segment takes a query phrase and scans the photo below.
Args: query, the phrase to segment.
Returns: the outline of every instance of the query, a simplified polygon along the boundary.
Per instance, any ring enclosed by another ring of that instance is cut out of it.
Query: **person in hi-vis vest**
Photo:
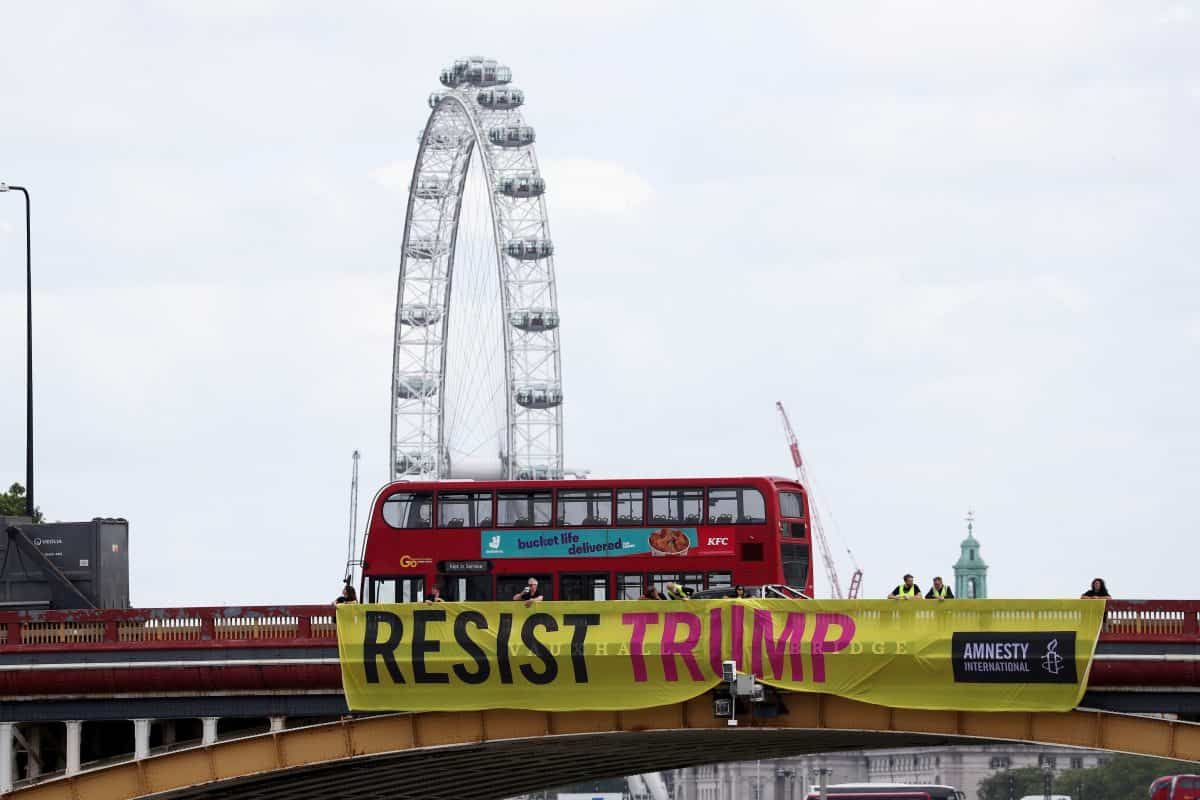
[[[922,600],[923,596],[920,589],[914,582],[913,574],[905,574],[903,577],[903,583],[894,588],[888,597],[889,599],[910,600]]]
[[[925,599],[932,599],[939,600],[954,599],[954,595],[950,588],[944,584],[941,576],[933,577],[932,587],[925,596]]]

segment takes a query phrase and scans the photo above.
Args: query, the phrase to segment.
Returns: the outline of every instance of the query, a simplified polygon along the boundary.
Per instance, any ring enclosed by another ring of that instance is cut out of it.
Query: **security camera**
[[[722,662],[722,677],[723,681],[732,683],[737,679],[737,662],[732,660],[727,660]]]

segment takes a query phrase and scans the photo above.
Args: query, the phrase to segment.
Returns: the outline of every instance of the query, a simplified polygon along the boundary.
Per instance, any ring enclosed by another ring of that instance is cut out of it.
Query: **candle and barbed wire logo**
[[[1058,639],[1051,639],[1046,646],[1046,651],[1041,660],[1042,666],[1048,674],[1056,676],[1062,671],[1065,660],[1057,651],[1059,644]]]

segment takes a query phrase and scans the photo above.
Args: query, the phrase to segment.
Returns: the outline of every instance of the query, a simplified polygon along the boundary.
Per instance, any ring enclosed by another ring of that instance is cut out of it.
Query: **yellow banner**
[[[544,602],[527,607],[519,602],[492,602],[386,605],[341,604],[336,612],[343,685],[350,709],[358,711],[478,710],[496,708],[543,710],[623,710],[680,702],[705,693],[722,682],[723,661],[735,661],[739,673],[753,673],[764,684],[788,691],[826,693],[897,708],[997,711],[1069,710],[1082,698],[1106,604],[1092,600],[1030,601],[991,600],[889,601],[714,600],[710,601]]]

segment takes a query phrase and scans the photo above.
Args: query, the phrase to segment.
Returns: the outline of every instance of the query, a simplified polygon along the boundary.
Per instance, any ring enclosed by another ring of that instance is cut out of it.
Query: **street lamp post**
[[[30,199],[28,190],[24,187],[0,182],[0,192],[19,191],[24,195],[26,230],[26,261],[27,343],[26,440],[26,515],[33,519],[35,513],[33,461],[33,367],[32,334],[31,247]]]

